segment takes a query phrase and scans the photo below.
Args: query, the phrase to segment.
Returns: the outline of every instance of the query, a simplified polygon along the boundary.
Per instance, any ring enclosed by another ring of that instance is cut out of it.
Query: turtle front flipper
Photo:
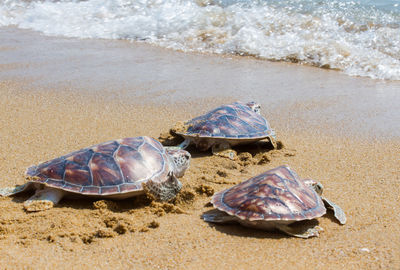
[[[268,138],[270,142],[274,149],[277,149],[278,147],[276,140],[273,136],[269,136]]]
[[[271,129],[271,132],[269,136],[268,137],[269,140],[274,149],[277,149],[278,147],[276,139],[276,134],[274,129]]]
[[[55,205],[61,200],[64,195],[64,191],[58,189],[48,188],[43,188],[45,189],[36,190],[35,194],[27,200],[24,203],[24,207],[26,211],[31,212],[41,211],[46,210],[51,208]]]
[[[319,233],[324,230],[319,226],[316,226],[308,229],[304,231],[300,231],[297,229],[295,229],[287,225],[279,224],[277,224],[276,227],[279,231],[286,233],[288,235],[297,237],[302,238],[319,237]]]
[[[236,151],[232,150],[228,142],[227,144],[226,142],[224,143],[218,143],[213,145],[212,148],[212,153],[215,155],[225,157],[230,159],[233,160],[235,159],[237,155]]]
[[[329,209],[333,210],[335,218],[339,221],[339,223],[343,225],[346,223],[347,219],[345,214],[343,210],[336,204],[324,197],[321,197],[324,202],[325,206]]]
[[[5,196],[3,197],[10,196],[11,196],[28,190],[32,188],[32,184],[29,182],[27,183],[16,187],[12,187],[0,188],[0,196]]]
[[[190,145],[191,141],[190,139],[186,138],[182,143],[177,146],[179,149],[185,149]]]
[[[183,150],[185,149],[190,145],[191,141],[190,139],[186,138],[183,142],[176,146],[164,146],[165,149],[170,150],[178,150],[182,149]]]
[[[161,182],[150,180],[145,183],[142,184],[144,189],[146,193],[158,200],[163,201],[168,201],[176,197],[177,193],[181,190],[182,186],[182,184],[175,176],[173,172],[170,172],[168,176],[169,176],[168,180]]]

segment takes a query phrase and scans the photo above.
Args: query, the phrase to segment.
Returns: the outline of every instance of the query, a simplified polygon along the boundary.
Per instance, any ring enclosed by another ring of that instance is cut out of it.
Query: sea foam
[[[157,0],[143,1],[124,0],[48,1],[0,0],[0,26],[13,26],[42,32],[46,35],[85,38],[122,39],[142,41],[177,50],[250,56],[277,61],[287,61],[308,64],[320,67],[340,70],[350,75],[392,80],[400,80],[400,8],[394,0],[368,1],[361,2],[351,1],[334,1],[288,0],[284,1],[230,0]]]

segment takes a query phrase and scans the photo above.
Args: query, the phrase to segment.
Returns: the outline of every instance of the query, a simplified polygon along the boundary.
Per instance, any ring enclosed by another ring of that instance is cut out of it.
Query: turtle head
[[[174,166],[173,171],[174,169],[174,175],[179,178],[183,176],[186,170],[189,166],[191,157],[190,153],[184,150],[180,149],[167,149],[167,152],[173,162]]]
[[[246,103],[246,105],[252,110],[258,114],[260,114],[260,112],[261,106],[257,103],[253,101]]]
[[[303,180],[306,186],[310,187],[311,188],[315,191],[316,191],[317,194],[321,196],[323,191],[323,185],[320,183],[314,180],[310,179],[307,179]]]

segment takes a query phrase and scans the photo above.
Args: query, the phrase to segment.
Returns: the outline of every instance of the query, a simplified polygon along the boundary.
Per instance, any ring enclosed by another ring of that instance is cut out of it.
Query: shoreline
[[[0,264],[12,269],[52,267],[56,269],[75,268],[153,269],[260,268],[266,267],[296,269],[371,269],[400,268],[400,216],[398,212],[398,195],[400,191],[400,177],[397,157],[400,152],[399,94],[397,90],[400,83],[349,77],[333,71],[250,59],[226,59],[218,57],[187,54],[116,41],[96,41],[45,37],[28,31],[0,28],[0,36],[13,37],[0,47],[6,47],[0,77],[0,188],[24,183],[24,172],[27,167],[90,145],[117,138],[148,135],[156,138],[173,126],[176,121],[188,119],[219,105],[240,99],[255,100],[261,103],[262,111],[285,146],[282,150],[267,151],[267,163],[257,164],[256,154],[248,162],[240,161],[235,162],[193,150],[191,166],[181,181],[185,185],[178,200],[172,205],[155,204],[135,199],[120,201],[62,200],[58,206],[48,211],[28,214],[22,210],[22,203],[29,195],[0,198]],[[267,232],[247,229],[238,225],[214,226],[200,220],[200,215],[212,208],[207,205],[211,197],[197,192],[200,186],[207,186],[217,192],[281,164],[288,164],[303,178],[313,178],[323,183],[325,196],[340,205],[347,215],[348,223],[341,227],[328,215],[317,220],[324,229],[319,238],[305,240],[288,237],[277,232]],[[113,225],[124,228],[123,233],[117,232]],[[185,213],[179,214],[167,209],[179,209]],[[29,47],[24,41],[31,40]]]
[[[110,40],[84,40],[65,38],[47,37],[34,32],[12,28],[1,28],[0,32],[5,44],[0,46],[8,48],[2,59],[3,65],[0,80],[28,80],[34,89],[76,91],[97,98],[114,98],[158,106],[162,104],[180,104],[180,109],[193,116],[217,106],[223,102],[231,102],[237,100],[253,100],[260,103],[265,114],[273,127],[287,131],[291,129],[315,129],[322,123],[321,131],[339,136],[347,136],[346,131],[356,136],[369,137],[389,136],[395,138],[400,136],[400,115],[397,111],[397,107],[400,102],[400,81],[383,81],[347,76],[336,71],[285,63],[277,63],[261,60],[245,58],[233,59],[210,55],[187,54],[144,44]],[[303,119],[302,125],[298,126],[298,119]],[[204,105],[197,106],[199,99]],[[30,41],[30,46],[25,46],[26,41]],[[297,111],[294,118],[292,110]]]

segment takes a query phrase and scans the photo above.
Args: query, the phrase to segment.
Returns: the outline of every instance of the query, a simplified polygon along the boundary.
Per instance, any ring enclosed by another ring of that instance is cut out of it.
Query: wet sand
[[[243,160],[233,161],[189,149],[193,156],[190,168],[182,179],[184,187],[176,201],[166,204],[152,202],[144,197],[120,201],[62,200],[58,206],[45,212],[26,213],[21,204],[30,194],[0,199],[0,264],[7,269],[67,269],[155,269],[266,269],[311,269],[400,269],[400,216],[399,212],[400,170],[399,162],[400,142],[399,83],[348,77],[329,70],[241,58],[226,58],[209,55],[186,54],[120,41],[81,40],[44,37],[34,33],[4,27],[0,32],[0,187],[24,184],[24,172],[27,167],[87,146],[112,139],[145,135],[157,137],[166,132],[179,120],[185,120],[222,104],[237,100],[258,100],[262,107],[262,114],[268,118],[285,148],[271,151],[263,144],[241,149]],[[329,214],[317,220],[324,230],[320,237],[305,240],[286,236],[280,233],[252,230],[236,225],[215,226],[201,221],[201,214],[213,208],[208,205],[212,191],[217,192],[281,164],[289,164],[301,177],[319,180],[325,187],[324,194],[343,208],[347,215],[348,223],[341,227]]]

